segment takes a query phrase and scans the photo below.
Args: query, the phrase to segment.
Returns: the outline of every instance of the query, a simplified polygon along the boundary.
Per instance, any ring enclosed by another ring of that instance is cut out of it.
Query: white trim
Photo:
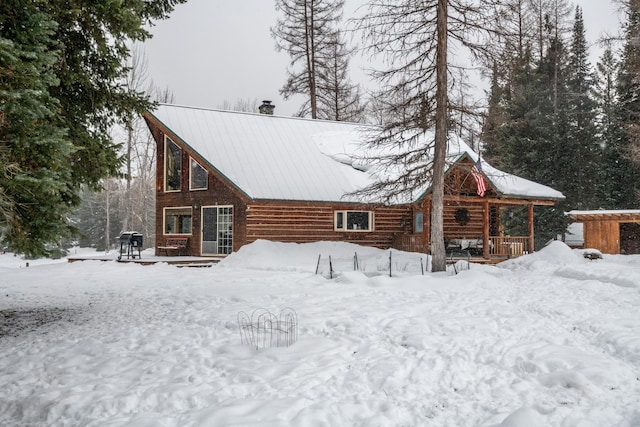
[[[197,160],[191,156],[189,156],[189,191],[201,191],[206,190],[208,189],[208,185],[209,173],[206,168],[201,165]],[[196,188],[192,187],[193,179],[192,181],[193,176],[192,171],[192,162],[194,162],[205,172],[206,176],[206,180],[205,187],[200,187]]]
[[[228,205],[213,205],[201,206],[200,211],[200,252],[201,256],[210,256],[229,255],[227,254],[222,254],[217,252],[218,246],[217,240],[218,236],[216,234],[216,253],[203,253],[204,235],[204,215],[203,211],[207,208],[209,209],[214,208],[216,209],[216,215],[218,215],[220,209],[229,208],[232,210],[231,217],[231,251],[233,251],[233,246],[235,223],[235,205]],[[218,223],[217,218],[216,219],[216,223]]]
[[[163,207],[163,214],[162,218],[163,226],[162,234],[165,236],[193,236],[193,206],[170,206],[168,207]],[[190,233],[176,233],[178,232],[170,233],[166,233],[166,210],[173,209],[177,210],[180,209],[186,210],[186,209],[190,210],[191,214],[191,229]]]
[[[164,178],[163,189],[165,193],[173,193],[182,191],[182,147],[165,134],[164,137],[164,165],[163,163]],[[180,176],[179,181],[180,179],[179,188],[176,190],[168,190],[167,169],[167,152],[168,146],[167,141],[169,141],[177,147],[180,151]]]
[[[334,213],[334,231],[341,232],[372,232],[375,230],[374,223],[374,212],[367,210],[335,210]],[[347,218],[349,213],[368,213],[368,219],[369,229],[350,229],[346,228],[347,224]],[[338,229],[338,217],[339,213],[343,215],[343,227]]]

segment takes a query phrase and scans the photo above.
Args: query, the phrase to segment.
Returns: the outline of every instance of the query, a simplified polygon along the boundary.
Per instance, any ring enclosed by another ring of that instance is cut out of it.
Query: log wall
[[[484,226],[483,215],[483,205],[470,203],[464,204],[453,202],[445,202],[443,224],[444,222],[444,235],[446,239],[458,238],[459,239],[471,239],[482,238]],[[461,224],[456,221],[456,211],[459,209],[467,209],[469,216],[469,220],[465,225]]]
[[[179,139],[169,134],[168,136],[181,147],[182,151],[181,191],[171,192],[164,192],[164,138],[166,130],[156,126],[154,122],[147,120],[151,132],[156,142],[157,157],[156,168],[156,210],[155,214],[156,246],[166,245],[166,240],[171,237],[188,237],[187,247],[184,254],[195,256],[199,256],[201,252],[201,207],[206,206],[232,205],[234,209],[233,251],[238,250],[245,238],[245,227],[246,197],[211,168],[207,166],[207,162],[197,153],[180,143]],[[164,235],[164,207],[192,207],[192,234]],[[191,156],[208,171],[208,185],[206,190],[189,191],[189,173]]]
[[[246,243],[250,243],[258,239],[262,239],[285,242],[296,242],[301,243],[325,240],[330,241],[343,241],[382,248],[388,248],[392,246],[395,234],[410,232],[412,225],[412,210],[410,206],[382,207],[314,202],[262,202],[249,205],[247,210],[246,219]],[[358,210],[374,212],[374,230],[370,232],[366,231],[334,231],[334,214],[335,210]]]

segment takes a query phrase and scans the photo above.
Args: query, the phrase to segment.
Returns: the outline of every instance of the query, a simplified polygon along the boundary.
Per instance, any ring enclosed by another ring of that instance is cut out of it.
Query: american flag
[[[476,183],[477,187],[477,194],[481,197],[483,197],[487,188],[482,171],[481,160],[480,156],[477,161],[472,168],[472,175]]]

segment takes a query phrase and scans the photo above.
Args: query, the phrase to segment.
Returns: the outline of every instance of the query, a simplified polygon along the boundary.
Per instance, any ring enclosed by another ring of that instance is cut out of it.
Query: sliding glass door
[[[201,254],[204,256],[208,255],[231,254],[233,246],[233,206],[208,206],[202,208],[202,245]]]

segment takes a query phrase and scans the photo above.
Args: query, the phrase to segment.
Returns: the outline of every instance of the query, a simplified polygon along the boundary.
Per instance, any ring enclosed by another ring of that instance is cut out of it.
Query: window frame
[[[375,230],[374,223],[375,216],[373,211],[361,210],[335,210],[334,213],[334,231],[339,232],[357,232],[361,233],[372,232]],[[357,213],[359,214],[363,213],[367,213],[367,219],[369,227],[366,229],[358,229],[348,228],[349,220],[349,214]],[[341,222],[343,226],[339,227],[339,222]]]
[[[163,235],[189,236],[193,235],[193,210],[192,206],[178,206],[174,207],[163,207]],[[175,224],[173,225],[177,228],[172,232],[167,232],[167,212],[171,210],[178,211],[180,210],[185,211],[189,210],[190,215],[182,215],[190,217],[189,228],[189,232],[180,232],[179,229],[180,222],[179,218]]]
[[[197,160],[190,156],[189,159],[189,191],[200,191],[208,189],[208,182],[209,174],[206,168],[200,164]],[[205,174],[205,187],[194,187],[193,184],[194,183],[193,178],[193,166],[194,162]]]
[[[420,234],[424,232],[424,213],[421,211],[417,211],[415,212],[414,213],[414,234]]]
[[[165,134],[164,155],[164,192],[180,192],[182,189],[182,154],[183,150],[178,144]],[[174,145],[178,148],[179,152],[179,163],[177,167],[178,183],[178,188],[169,188],[168,171],[168,167],[169,156],[166,154],[170,153],[172,158],[174,158],[173,153],[170,149],[170,144]]]

